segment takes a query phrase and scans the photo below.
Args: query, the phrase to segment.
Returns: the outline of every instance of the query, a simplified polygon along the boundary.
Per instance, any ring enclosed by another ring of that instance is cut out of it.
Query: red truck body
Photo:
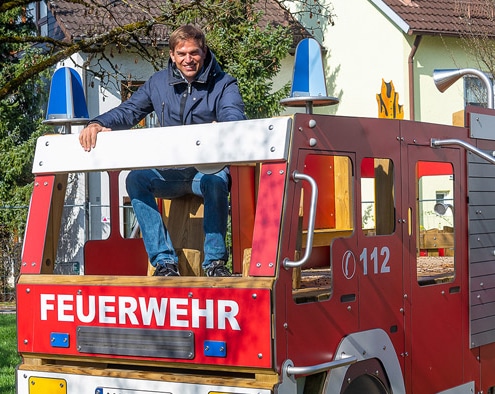
[[[495,166],[485,159],[495,150],[495,137],[485,132],[495,124],[495,111],[467,108],[466,128],[399,120],[303,114],[280,118],[153,130],[105,133],[95,154],[78,153],[77,135],[43,136],[38,143],[34,169],[36,176],[23,253],[23,265],[17,288],[19,352],[24,359],[17,372],[17,393],[274,393],[494,393],[495,380]],[[117,177],[110,175],[112,233],[107,239],[86,241],[83,276],[54,274],[68,174],[73,172],[118,171],[133,168],[188,165],[231,166],[233,181],[231,196],[233,277],[211,278],[183,273],[178,279],[147,276],[148,265],[141,238],[123,238],[118,234],[119,200]],[[161,145],[160,138],[168,138],[167,154],[156,153],[148,144]],[[144,154],[127,161],[127,149],[135,148],[140,140]],[[105,150],[107,146],[123,147],[122,159]],[[213,141],[207,152],[220,152],[206,156],[195,148]],[[450,208],[447,213],[438,213],[437,203]]]

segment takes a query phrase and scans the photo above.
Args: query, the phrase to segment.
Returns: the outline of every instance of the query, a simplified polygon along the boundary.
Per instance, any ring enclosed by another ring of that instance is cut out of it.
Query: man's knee
[[[149,190],[149,186],[150,182],[149,183],[148,177],[145,176],[145,172],[141,170],[134,170],[129,172],[126,178],[125,182],[127,191],[130,197],[132,197],[133,193],[143,190]]]
[[[210,174],[204,174],[201,179],[200,185],[203,196],[215,196],[220,197],[228,195],[228,186],[227,182],[220,177],[216,175]]]

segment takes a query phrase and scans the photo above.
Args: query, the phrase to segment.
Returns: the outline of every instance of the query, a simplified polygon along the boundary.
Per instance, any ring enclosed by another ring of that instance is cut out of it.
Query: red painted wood
[[[26,228],[22,258],[21,274],[39,274],[41,271],[43,255],[45,248],[45,242],[48,230],[49,215],[50,215],[55,175],[43,175],[35,177],[33,191],[31,199]]]

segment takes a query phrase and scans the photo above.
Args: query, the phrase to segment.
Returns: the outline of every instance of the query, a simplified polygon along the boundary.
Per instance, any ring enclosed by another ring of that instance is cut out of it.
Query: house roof
[[[412,35],[428,35],[462,36],[468,34],[485,35],[495,38],[495,8],[492,3],[486,0],[369,0],[388,16],[406,33]]]
[[[95,0],[102,6],[91,8],[77,2],[63,1],[49,1],[48,6],[66,40],[73,41],[104,33],[121,25],[149,20],[163,14],[165,1],[161,0],[132,0],[128,1],[116,0]],[[312,36],[294,17],[275,0],[259,0],[255,5],[255,10],[264,11],[260,23],[263,27],[268,24],[290,27],[294,38],[294,47],[301,39]],[[158,44],[167,44],[170,30],[165,24],[156,24],[149,34],[149,39]]]

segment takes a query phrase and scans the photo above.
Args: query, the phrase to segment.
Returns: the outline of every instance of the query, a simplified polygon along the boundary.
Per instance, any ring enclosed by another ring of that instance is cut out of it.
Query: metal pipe
[[[440,92],[443,92],[447,89],[460,78],[465,75],[469,75],[470,74],[476,76],[482,80],[486,86],[488,95],[487,100],[487,107],[494,110],[494,89],[489,77],[486,74],[479,70],[470,68],[464,69],[456,69],[438,70],[434,70],[433,75],[434,82]]]
[[[285,268],[294,268],[299,267],[306,263],[310,256],[312,251],[313,238],[314,234],[315,222],[316,210],[318,194],[318,188],[316,183],[313,178],[305,174],[295,171],[293,174],[293,179],[297,182],[300,180],[304,180],[308,182],[311,186],[312,191],[311,195],[309,216],[307,234],[305,251],[304,255],[302,259],[298,261],[292,261],[287,258],[284,260],[283,264]]]
[[[288,375],[309,375],[345,366],[355,363],[357,360],[357,356],[343,356],[343,358],[325,363],[310,366],[298,367],[291,366],[287,366],[286,371]]]
[[[415,120],[415,95],[414,82],[415,84],[414,77],[414,57],[416,53],[420,43],[422,39],[422,35],[417,35],[415,39],[408,58],[408,62],[409,94],[409,110],[410,114],[409,116],[410,120]]]
[[[451,139],[441,140],[431,139],[430,143],[431,147],[436,147],[456,145],[460,146],[482,158],[486,160],[492,164],[495,164],[495,158],[485,153],[474,146],[467,143],[461,140],[457,139]]]

